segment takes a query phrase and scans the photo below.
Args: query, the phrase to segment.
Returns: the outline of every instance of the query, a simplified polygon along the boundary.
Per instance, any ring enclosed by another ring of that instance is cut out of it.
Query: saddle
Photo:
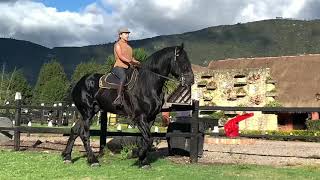
[[[120,80],[116,75],[112,73],[110,73],[103,75],[99,80],[99,87],[103,89],[118,89],[118,88],[120,84]],[[132,89],[135,83],[139,73],[138,69],[134,68],[131,73],[132,74],[128,73],[125,85],[124,84],[124,89]]]

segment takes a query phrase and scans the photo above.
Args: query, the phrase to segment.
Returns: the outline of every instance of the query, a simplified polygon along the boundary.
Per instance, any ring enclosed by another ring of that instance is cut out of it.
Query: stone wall
[[[256,68],[254,69],[239,69],[217,70],[208,70],[204,72],[195,73],[195,83],[192,88],[192,94],[193,98],[199,100],[201,106],[209,105],[224,106],[261,107],[270,105],[270,103],[275,101],[276,93],[276,85],[270,76],[270,68]],[[260,112],[253,112],[254,116],[245,121],[239,122],[240,130],[277,130],[277,116],[270,114],[263,114]],[[242,112],[224,112],[228,119],[229,119]],[[223,125],[222,119],[219,124]]]

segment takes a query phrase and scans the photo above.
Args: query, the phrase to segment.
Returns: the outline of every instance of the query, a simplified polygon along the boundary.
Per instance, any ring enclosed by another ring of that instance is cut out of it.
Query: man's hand
[[[142,64],[138,61],[134,59],[131,61],[131,65],[133,65],[135,67],[139,68],[141,65]]]
[[[137,64],[140,64],[140,61],[137,61],[137,60],[133,58],[132,61]]]
[[[133,58],[132,60],[132,64],[135,66],[140,66],[141,64],[141,63]]]

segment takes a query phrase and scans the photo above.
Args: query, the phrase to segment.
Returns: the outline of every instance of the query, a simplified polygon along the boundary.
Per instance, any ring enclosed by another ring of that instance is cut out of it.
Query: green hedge
[[[320,131],[320,120],[307,120],[306,123],[307,129],[313,131]]]
[[[269,135],[286,136],[320,136],[320,131],[301,130],[299,130],[284,131],[270,130],[264,131],[258,130],[241,130],[241,134],[244,135]]]

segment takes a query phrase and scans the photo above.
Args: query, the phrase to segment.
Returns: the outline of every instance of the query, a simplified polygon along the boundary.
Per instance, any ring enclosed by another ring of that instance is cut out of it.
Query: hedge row
[[[240,134],[247,135],[269,135],[286,136],[308,136],[312,137],[316,136],[320,136],[320,131],[301,130],[299,130],[284,131],[272,130],[264,130],[266,131],[258,130],[242,130],[241,129]]]

